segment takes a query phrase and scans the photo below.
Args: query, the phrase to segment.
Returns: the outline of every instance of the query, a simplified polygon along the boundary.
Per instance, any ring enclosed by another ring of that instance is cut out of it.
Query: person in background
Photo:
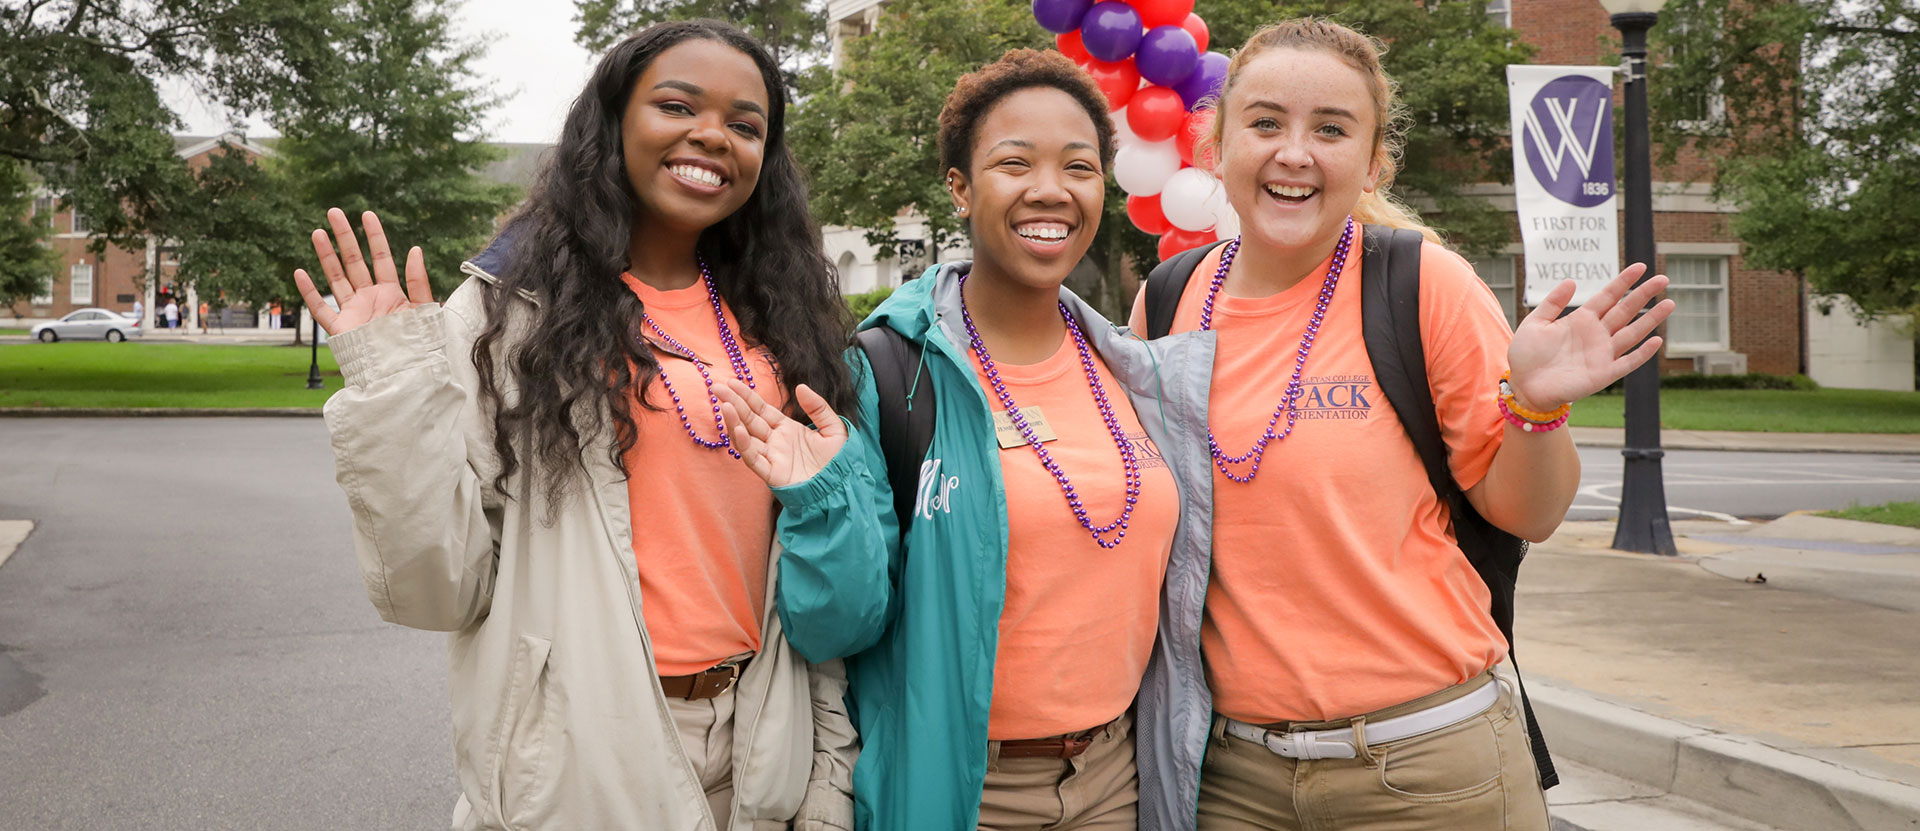
[[[179,328],[180,307],[174,299],[170,298],[164,308],[163,312],[167,327],[171,333],[177,333]]]

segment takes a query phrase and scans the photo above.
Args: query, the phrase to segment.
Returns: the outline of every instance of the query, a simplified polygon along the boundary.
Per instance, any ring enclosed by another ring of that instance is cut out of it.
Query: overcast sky
[[[484,82],[501,95],[512,96],[489,114],[484,139],[506,142],[552,142],[568,107],[585,82],[595,57],[573,42],[573,2],[569,0],[464,0],[456,20],[463,36],[493,35],[493,41],[473,66]],[[185,133],[210,136],[223,130],[235,120],[225,112],[205,105],[183,84],[169,84],[165,89],[167,101],[186,122]],[[250,135],[272,135],[263,121],[242,125]]]

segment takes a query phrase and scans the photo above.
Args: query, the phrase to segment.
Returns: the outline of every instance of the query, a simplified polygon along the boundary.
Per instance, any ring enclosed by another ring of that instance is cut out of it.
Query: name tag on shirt
[[[993,412],[993,418],[998,442],[1001,449],[1007,449],[1027,445],[1026,439],[1014,424],[1012,418],[1006,410]],[[1041,443],[1057,440],[1057,436],[1050,426],[1040,406],[1020,407],[1021,415]]]

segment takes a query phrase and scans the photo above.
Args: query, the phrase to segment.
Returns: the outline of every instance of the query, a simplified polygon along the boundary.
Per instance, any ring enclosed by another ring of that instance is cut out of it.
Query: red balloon
[[[1196,42],[1199,54],[1205,54],[1209,43],[1209,30],[1204,20],[1194,13],[1189,13],[1179,25],[1193,36]],[[1077,41],[1077,31],[1075,35]]]
[[[1055,41],[1057,50],[1078,64],[1084,65],[1093,58],[1083,45],[1080,31],[1077,29],[1071,32],[1056,35]]]
[[[1127,215],[1136,228],[1150,235],[1159,235],[1167,233],[1174,228],[1161,211],[1158,194],[1150,196],[1128,196],[1126,202]]]
[[[1181,26],[1194,8],[1194,0],[1127,0],[1139,14],[1142,20],[1143,28],[1150,29],[1160,26]]]
[[[1210,136],[1213,126],[1215,110],[1202,108],[1186,113],[1183,124],[1179,127],[1173,137],[1182,161],[1189,165],[1211,169],[1215,153],[1210,143]],[[1201,158],[1195,159],[1196,151],[1204,147],[1205,151]]]
[[[1133,132],[1145,141],[1154,142],[1164,141],[1174,136],[1188,116],[1179,93],[1170,88],[1155,85],[1138,89],[1125,111],[1129,126]]]
[[[1200,231],[1187,231],[1176,227],[1158,239],[1157,252],[1160,260],[1164,261],[1183,251],[1213,242],[1215,237],[1211,229]]]
[[[1139,88],[1140,78],[1131,57],[1115,62],[1106,62],[1090,58],[1085,67],[1107,99],[1111,109],[1117,110],[1127,106]]]

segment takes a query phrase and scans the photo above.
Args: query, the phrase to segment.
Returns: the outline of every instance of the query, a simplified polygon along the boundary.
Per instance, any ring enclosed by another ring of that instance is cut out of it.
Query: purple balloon
[[[1046,30],[1061,34],[1071,32],[1080,27],[1083,19],[1094,0],[1032,0],[1032,9],[1035,19]]]
[[[1191,75],[1199,61],[1199,52],[1197,43],[1191,34],[1180,26],[1160,26],[1146,32],[1135,53],[1136,67],[1142,77],[1156,85],[1173,87]]]
[[[1083,45],[1093,57],[1106,62],[1120,61],[1134,54],[1142,38],[1142,22],[1138,12],[1131,6],[1120,0],[1104,0],[1093,5],[1084,16],[1080,25]]]
[[[1219,94],[1226,79],[1229,60],[1225,55],[1215,52],[1208,52],[1199,57],[1197,64],[1185,80],[1173,87],[1181,96],[1188,110],[1192,110],[1203,100]]]

